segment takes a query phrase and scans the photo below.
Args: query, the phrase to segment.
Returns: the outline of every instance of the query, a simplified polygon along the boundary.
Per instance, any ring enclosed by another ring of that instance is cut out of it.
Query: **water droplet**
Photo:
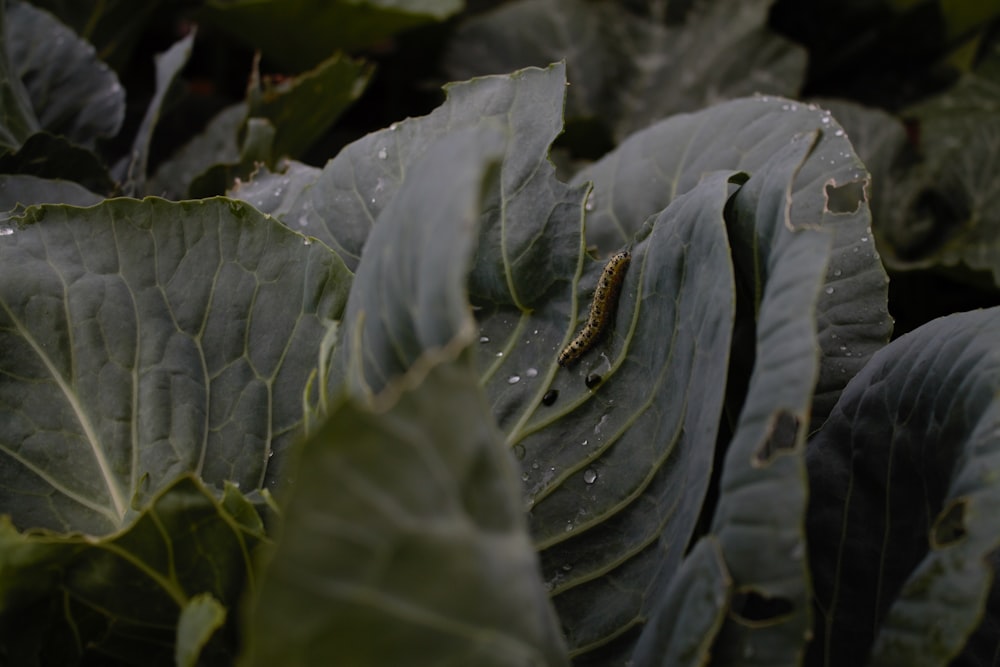
[[[844,136],[845,132],[841,129],[837,129],[834,133],[835,136],[840,137]]]
[[[590,211],[594,210],[595,206],[596,206],[594,193],[592,190],[588,195],[585,204],[585,210]]]
[[[840,269],[835,269],[833,273],[834,276],[836,277],[840,277],[842,274],[842,270]]]
[[[568,521],[565,528],[565,532],[571,532],[574,528],[573,523]]]
[[[602,429],[608,418],[608,414],[602,415],[602,416],[597,424],[594,428],[594,433],[599,434]]]
[[[377,155],[380,160],[385,160],[387,157],[387,149],[384,147],[380,147],[378,151]]]
[[[521,477],[522,481],[526,482],[530,480],[530,475],[526,472],[522,473]]]
[[[232,483],[235,488],[238,489],[240,488],[240,482],[238,481],[233,481]]]
[[[518,444],[513,447],[514,454],[518,460],[523,460],[525,456],[526,451],[523,445]]]
[[[536,461],[531,464],[531,468],[535,470],[538,470],[540,466],[539,465],[537,461]]]
[[[499,352],[497,352],[495,356],[498,358],[503,357],[503,352],[501,351]]]
[[[399,124],[398,122],[394,122],[387,128],[391,131],[396,131],[398,128]]]
[[[565,564],[561,567],[564,572],[568,572],[571,571],[573,566],[570,564]]]
[[[862,236],[860,240],[863,244],[864,243],[868,242],[869,238],[866,236]]]
[[[536,377],[538,375],[538,371],[536,368],[532,367],[526,370],[526,376],[530,378]]]
[[[592,469],[588,469],[583,473],[583,478],[586,484],[593,484],[597,480],[598,476],[597,472]]]
[[[824,289],[825,293],[829,295],[833,294],[835,290],[832,286],[829,286]]]
[[[480,343],[488,343],[491,339],[487,336],[482,336],[478,339]]]
[[[303,227],[307,226],[308,220],[306,215],[303,215],[298,218],[297,222],[298,226]]]
[[[513,375],[508,378],[508,384],[512,385],[518,383],[521,379],[522,378],[518,375]]]
[[[558,390],[551,389],[545,393],[542,398],[541,401],[544,405],[549,406],[553,405],[558,398],[559,393]]]
[[[8,228],[4,227],[6,228],[0,228],[0,236],[8,236],[13,234],[14,233],[14,229],[12,228]]]
[[[303,244],[306,246],[310,246],[312,243],[312,239],[307,237],[303,240]]]

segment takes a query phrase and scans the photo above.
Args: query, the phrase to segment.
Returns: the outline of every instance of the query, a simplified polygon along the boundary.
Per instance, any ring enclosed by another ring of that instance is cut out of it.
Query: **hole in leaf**
[[[767,465],[781,450],[790,450],[795,447],[797,436],[801,422],[798,416],[786,410],[772,414],[769,431],[766,438],[757,449],[755,455],[755,463],[759,465]]]
[[[749,625],[771,624],[781,620],[792,613],[794,606],[790,600],[780,597],[773,597],[756,590],[744,590],[734,596],[732,606],[732,612],[738,620]]]
[[[830,183],[825,186],[826,210],[835,214],[848,214],[856,212],[866,200],[865,187],[865,181],[852,181],[840,186]]]
[[[931,543],[934,548],[939,548],[949,546],[958,542],[966,536],[967,532],[965,524],[965,513],[968,499],[962,498],[951,502],[937,515],[931,530]]]

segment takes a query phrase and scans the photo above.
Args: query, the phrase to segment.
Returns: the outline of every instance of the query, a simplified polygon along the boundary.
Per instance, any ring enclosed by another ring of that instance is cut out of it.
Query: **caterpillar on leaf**
[[[562,366],[569,366],[577,360],[595,344],[604,333],[614,313],[624,278],[631,259],[630,251],[624,250],[613,255],[605,266],[596,288],[586,324],[580,332],[559,354],[558,363]]]

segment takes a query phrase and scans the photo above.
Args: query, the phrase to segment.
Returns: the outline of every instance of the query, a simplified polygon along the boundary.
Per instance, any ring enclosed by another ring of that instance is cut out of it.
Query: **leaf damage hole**
[[[794,609],[793,603],[785,597],[773,597],[758,590],[748,589],[739,592],[734,596],[732,606],[732,613],[738,621],[750,625],[758,626],[775,624],[790,616]]]
[[[854,180],[839,186],[832,182],[827,183],[824,190],[826,199],[825,210],[834,214],[851,214],[857,212],[867,199],[866,190],[867,180]]]
[[[934,548],[940,548],[950,546],[964,539],[967,534],[967,529],[965,523],[965,514],[968,501],[965,497],[952,501],[937,515],[931,530],[931,543]]]
[[[794,449],[801,422],[798,416],[787,410],[782,410],[771,415],[770,424],[766,438],[758,447],[754,456],[754,464],[761,467],[769,464],[780,452]]]

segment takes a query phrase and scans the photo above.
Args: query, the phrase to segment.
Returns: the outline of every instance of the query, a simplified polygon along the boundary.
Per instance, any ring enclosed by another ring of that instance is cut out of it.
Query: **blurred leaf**
[[[181,646],[188,646],[190,631],[202,635],[223,622],[219,614],[236,605],[252,579],[251,553],[265,535],[235,520],[195,477],[183,476],[159,493],[148,508],[134,516],[126,530],[103,538],[77,534],[57,535],[43,531],[17,532],[6,516],[0,518],[0,639],[9,664],[113,664],[150,665],[173,664],[175,634],[182,631]],[[212,597],[215,619],[204,619],[196,629],[189,625],[200,610],[207,611],[201,593]],[[216,648],[231,661],[235,650],[235,627],[225,628],[226,641]]]
[[[937,266],[987,274],[995,286],[1000,286],[1000,175],[989,166],[1000,150],[1000,48],[998,44],[976,72],[967,74],[951,89],[907,110],[904,114],[917,122],[922,163],[897,186],[900,195],[894,203],[892,218],[885,220],[883,230],[892,265],[901,268]],[[976,276],[967,276],[967,280],[976,281]]]
[[[266,81],[263,87],[255,70],[248,93],[248,102],[234,105],[219,113],[202,133],[193,139],[160,167],[148,186],[151,193],[174,198],[213,196],[233,187],[236,191],[247,181],[272,174],[266,167],[282,156],[299,154],[333,123],[342,111],[360,95],[372,72],[371,66],[336,55],[306,74],[277,83]]]
[[[573,182],[593,181],[595,187],[588,201],[587,242],[607,251],[628,239],[646,218],[698,183],[703,174],[720,169],[742,169],[752,174],[801,133],[821,130],[821,139],[795,177],[791,201],[790,220],[793,227],[820,225],[833,233],[833,247],[815,316],[823,356],[811,414],[812,429],[820,424],[834,404],[843,386],[866,362],[870,355],[886,343],[893,326],[886,307],[887,278],[873,243],[867,190],[870,178],[843,131],[828,112],[783,98],[758,97],[724,103],[695,114],[674,116],[625,140],[617,149],[575,176]],[[759,307],[761,278],[749,279],[754,313]],[[736,368],[731,382],[740,387],[749,375],[749,368]],[[737,356],[737,360],[753,359],[753,340]],[[742,241],[754,246],[753,237]]]
[[[104,164],[96,154],[87,149],[72,144],[64,138],[44,132],[39,132],[29,136],[20,148],[11,153],[0,154],[0,173],[37,176],[41,178],[73,181],[92,191],[108,196],[115,186]]]
[[[16,64],[12,63],[9,54],[10,38],[8,34],[8,22],[6,3],[0,3],[0,37],[3,41],[0,50],[0,149],[16,150],[29,136],[40,129],[40,124],[34,113],[28,93],[18,75]]]
[[[51,203],[60,203],[78,206],[88,206],[100,202],[103,198],[75,183],[68,181],[50,180],[28,175],[0,175],[0,211],[6,211],[8,217],[13,212],[20,214],[25,207],[36,204]]]
[[[902,337],[875,355],[862,372],[849,384],[828,423],[808,444],[808,463],[811,492],[809,514],[809,548],[820,614],[810,664],[862,664],[872,649],[872,664],[940,665],[955,664],[987,664],[993,660],[1000,636],[996,622],[1000,608],[992,607],[992,639],[980,661],[950,663],[981,621],[993,574],[988,558],[1000,545],[996,524],[1000,503],[1000,375],[1000,308],[942,317]]]
[[[276,129],[274,153],[276,157],[299,157],[314,140],[329,128],[345,109],[361,95],[373,73],[373,66],[345,57],[342,53],[337,53],[302,75],[276,82],[265,76],[263,84],[258,73],[254,73],[248,93],[250,115],[268,118]]]
[[[133,0],[31,0],[33,4],[51,12],[83,38],[96,47],[99,58],[118,70],[127,65],[135,45],[142,36],[143,31],[158,9],[164,4],[164,0],[148,0],[138,3]]]
[[[608,125],[616,140],[665,116],[757,92],[785,95],[796,95],[805,72],[805,54],[799,47],[767,30],[767,16],[772,0],[735,3],[716,0],[698,3],[684,23],[667,27],[629,13],[621,4],[577,0],[519,0],[465,20],[450,45],[445,67],[454,80],[566,59],[571,85],[568,91],[567,118],[595,118]]]
[[[243,180],[251,180],[255,174],[274,160],[274,144],[276,133],[274,126],[265,118],[250,118],[246,120],[244,136],[238,159],[232,163],[223,163],[215,164],[192,180],[188,188],[188,196],[198,198],[209,197],[223,193],[230,187],[235,187]]]
[[[156,90],[134,139],[131,154],[118,163],[113,172],[116,179],[122,184],[123,191],[127,196],[145,192],[149,154],[152,137],[159,119],[164,101],[169,90],[190,56],[196,32],[192,30],[187,36],[177,42],[167,50],[156,57]]]
[[[118,133],[125,116],[125,93],[115,73],[97,58],[93,47],[48,13],[23,2],[10,2],[6,18],[6,50],[15,74],[23,81],[42,129],[85,147],[93,148],[98,139],[113,137]]]
[[[202,651],[214,632],[224,625],[227,613],[225,606],[208,593],[202,593],[190,599],[181,611],[177,629],[177,639],[175,651],[175,663],[177,667],[196,667]]]
[[[189,197],[189,188],[196,178],[217,164],[237,164],[240,159],[239,133],[247,118],[247,104],[242,102],[230,106],[221,111],[209,122],[204,131],[190,140],[169,159],[160,164],[156,172],[147,185],[148,193],[170,199],[180,199]],[[225,189],[212,193],[221,194]]]
[[[247,637],[247,665],[482,665],[486,666],[567,665],[566,652],[539,574],[537,560],[526,531],[511,464],[467,356],[455,361],[455,354],[470,342],[468,329],[443,350],[423,356],[403,378],[392,381],[372,405],[339,399],[331,408],[329,420],[299,447],[284,505],[285,522],[254,601]],[[463,275],[452,273],[452,287],[461,287]]]
[[[23,218],[7,221],[0,245],[0,415],[0,511],[11,515],[16,526],[105,535],[129,524],[129,508],[189,471],[211,486],[230,480],[247,491],[275,484],[283,451],[302,426],[302,391],[318,360],[320,340],[342,310],[350,275],[328,249],[282,227],[243,204],[222,199],[175,204],[155,199],[140,201],[116,199],[85,209],[62,206],[31,207]]]
[[[298,0],[208,0],[198,13],[202,19],[216,25],[263,52],[265,56],[297,72],[312,68],[339,50],[350,52],[373,47],[405,30],[425,23],[442,21],[463,9],[462,0]]]

